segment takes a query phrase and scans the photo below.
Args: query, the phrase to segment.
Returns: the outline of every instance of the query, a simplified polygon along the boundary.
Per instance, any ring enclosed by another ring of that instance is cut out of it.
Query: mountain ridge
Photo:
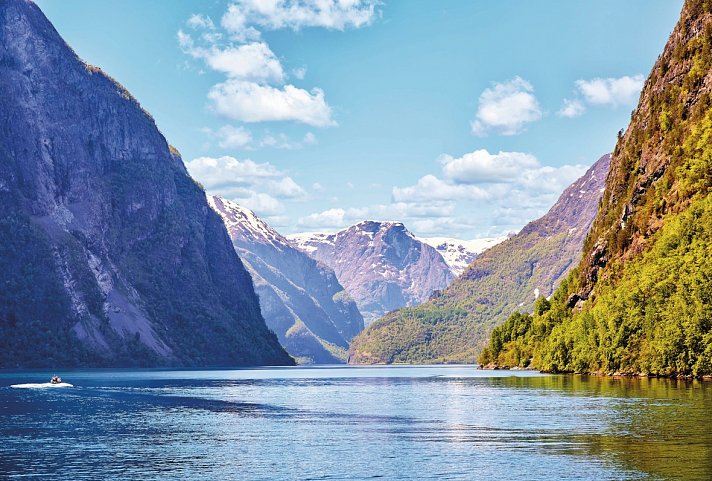
[[[203,190],[189,177],[178,152],[168,145],[153,119],[123,87],[100,70],[81,61],[34,3],[24,0],[0,1],[0,120],[0,250],[0,367],[164,365],[187,366],[275,364],[294,363],[264,324],[251,280],[235,253],[220,218],[208,208]]]
[[[505,321],[513,309],[532,309],[536,298],[549,295],[580,255],[586,233],[595,216],[610,157],[605,154],[580,178],[567,188],[547,214],[525,226],[519,233],[484,251],[467,268],[446,290],[434,293],[430,300],[420,305],[392,312],[372,324],[351,342],[350,363],[441,363],[446,362],[473,363],[492,327]]]
[[[436,249],[420,241],[400,222],[363,221],[333,234],[318,233],[308,239],[298,235],[287,236],[295,245],[316,259],[334,269],[340,282],[355,300],[367,323],[390,310],[424,301],[435,291],[446,287],[454,277],[448,265]]]
[[[235,203],[216,196],[208,196],[209,205],[222,217],[235,248],[251,275],[260,301],[261,310],[269,327],[274,331],[287,351],[303,363],[341,363],[346,361],[348,345],[351,338],[363,329],[363,319],[356,305],[338,281],[334,271],[292,246],[290,242],[250,210]]]

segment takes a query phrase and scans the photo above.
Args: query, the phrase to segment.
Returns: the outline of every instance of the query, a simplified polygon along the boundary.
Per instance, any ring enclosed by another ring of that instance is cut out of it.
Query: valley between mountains
[[[566,188],[545,215],[506,235],[468,239],[417,236],[400,220],[363,219],[338,231],[282,234],[244,205],[207,191],[190,175],[181,157],[136,98],[105,72],[79,58],[37,6],[29,0],[0,0],[0,367],[180,366],[185,367],[320,364],[466,363],[565,372],[699,377],[712,374],[712,82],[712,5],[709,0],[686,0],[678,23],[643,86],[638,105],[611,151],[587,160],[588,171]]]

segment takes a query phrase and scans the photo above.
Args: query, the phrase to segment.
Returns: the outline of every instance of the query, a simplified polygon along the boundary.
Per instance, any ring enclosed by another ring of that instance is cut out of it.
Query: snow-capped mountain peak
[[[263,221],[252,211],[234,202],[215,196],[207,195],[207,199],[210,206],[222,217],[228,231],[232,237],[241,236],[253,240],[271,244],[276,246],[286,244],[287,240],[276,231]]]
[[[456,276],[460,275],[471,262],[480,254],[484,251],[506,239],[505,235],[500,237],[465,240],[443,237],[417,238],[421,241],[433,247],[441,254],[445,261]]]

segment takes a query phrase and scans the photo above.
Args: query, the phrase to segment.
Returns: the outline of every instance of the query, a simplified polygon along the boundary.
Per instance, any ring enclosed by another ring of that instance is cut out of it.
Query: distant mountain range
[[[299,250],[251,211],[233,202],[209,195],[208,200],[211,206],[223,219],[236,250],[252,277],[260,302],[262,313],[269,327],[275,331],[280,341],[290,354],[302,363],[337,363],[346,361],[349,340],[364,328],[363,318],[354,302],[338,281],[333,270]]]
[[[169,145],[151,118],[129,92],[97,68],[81,61],[34,3],[24,0],[1,0],[0,5],[0,368],[28,367],[165,365],[194,366],[271,365],[294,363],[265,324],[251,280],[235,252],[220,217],[209,208],[202,188],[188,175],[178,152]]]
[[[434,293],[428,302],[393,312],[376,321],[351,342],[351,363],[385,363],[474,362],[493,327],[505,321],[514,310],[530,312],[537,297],[548,296],[579,259],[587,232],[596,214],[611,157],[607,155],[599,159],[582,177],[567,188],[547,214],[524,227],[519,233],[488,249],[478,256],[461,275],[444,291]]]
[[[491,238],[485,238],[470,240],[465,240],[443,237],[419,238],[417,239],[433,247],[441,254],[453,273],[455,277],[459,276],[482,252],[505,240],[506,236]]]
[[[455,276],[441,254],[433,247],[419,240],[399,222],[364,221],[334,234],[312,233],[291,235],[287,238],[297,247],[334,270],[339,280],[355,301],[367,324],[388,312],[402,307],[415,305],[427,300],[433,292],[447,287]]]

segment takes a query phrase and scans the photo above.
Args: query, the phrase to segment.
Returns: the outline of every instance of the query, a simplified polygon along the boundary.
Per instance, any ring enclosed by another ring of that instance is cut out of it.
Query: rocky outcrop
[[[444,292],[438,292],[425,304],[390,313],[372,324],[351,342],[351,363],[381,363],[404,362],[417,363],[474,362],[493,327],[504,322],[514,310],[531,311],[537,298],[550,295],[579,259],[586,234],[596,214],[611,156],[605,154],[584,175],[565,190],[556,203],[543,217],[528,224],[518,233],[480,254],[460,276]]]
[[[262,313],[268,325],[278,336],[283,346],[300,362],[313,363],[332,363],[345,362],[349,340],[364,328],[363,318],[356,305],[338,281],[333,270],[292,246],[290,242],[250,211],[233,202],[210,195],[209,204],[223,219],[236,250],[251,274],[260,302]]]
[[[367,324],[388,312],[402,307],[415,305],[427,300],[434,291],[447,287],[454,277],[442,256],[432,247],[420,241],[399,222],[385,222],[365,221],[334,234],[299,234],[288,237],[295,245],[315,258],[334,269],[339,280],[356,302]]]
[[[208,207],[204,192],[187,174],[179,154],[169,146],[152,119],[125,89],[97,68],[82,62],[62,39],[36,5],[27,0],[1,0],[0,9],[0,247],[0,367],[104,365],[178,365],[183,366],[285,364],[293,362],[264,323],[252,283],[235,252],[219,216]]]

